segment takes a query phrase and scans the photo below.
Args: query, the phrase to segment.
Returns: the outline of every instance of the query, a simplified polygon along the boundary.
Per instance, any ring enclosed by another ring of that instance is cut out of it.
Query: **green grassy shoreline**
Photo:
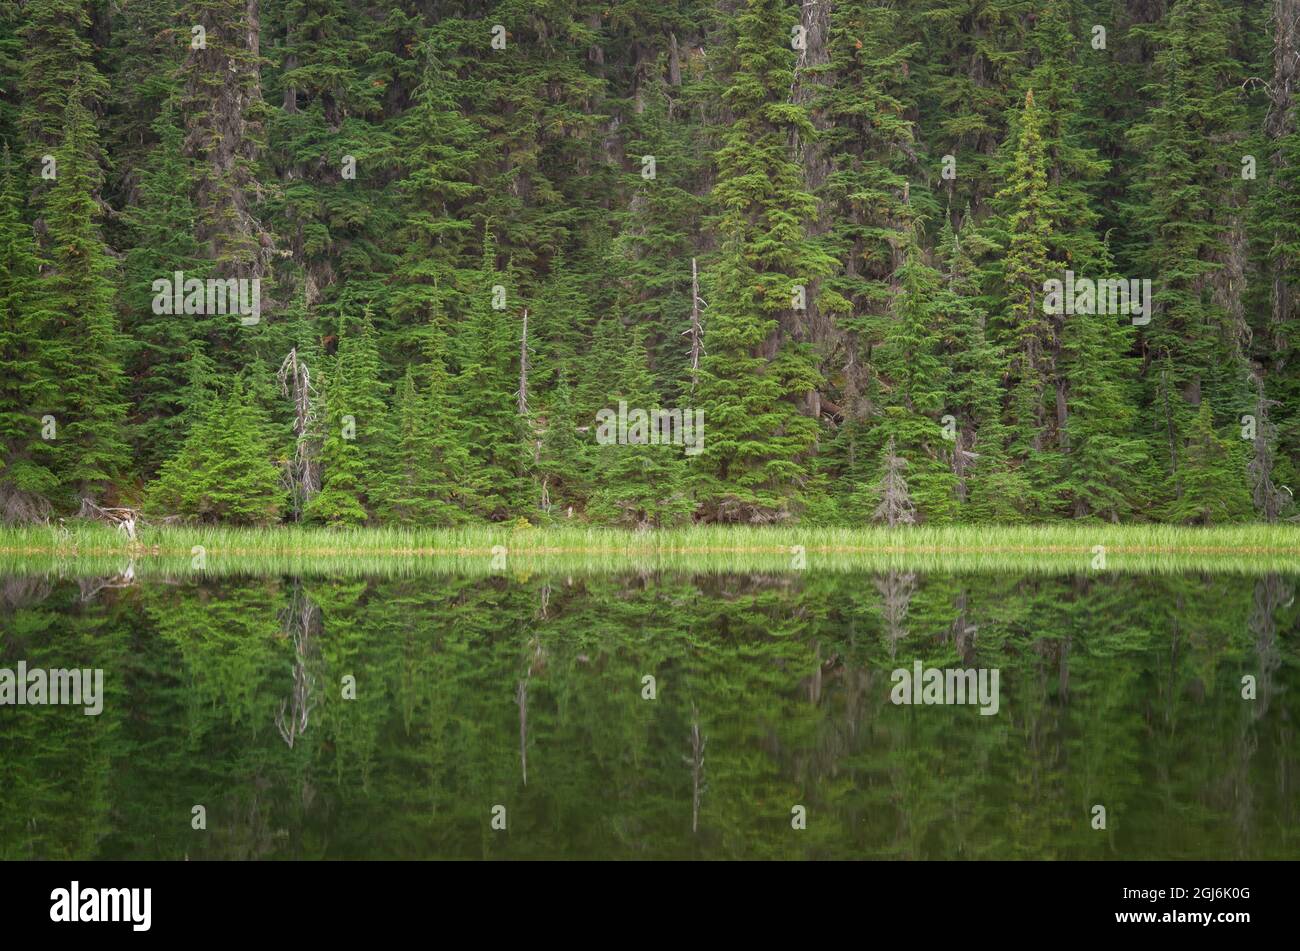
[[[136,543],[104,524],[72,521],[65,525],[0,529],[0,573],[100,574],[131,570],[139,575],[232,574],[511,574],[540,571],[592,573],[627,570],[799,572],[804,571],[1023,571],[1057,573],[1214,571],[1253,574],[1269,572],[1300,573],[1300,525],[1246,525],[1204,528],[1158,525],[1061,524],[1030,526],[869,527],[857,528],[709,526],[641,533],[606,528],[562,527],[516,529],[510,525],[411,530],[387,527],[339,530],[293,526],[266,528],[187,526],[142,528]],[[1105,567],[1099,569],[1096,545],[1105,547]]]

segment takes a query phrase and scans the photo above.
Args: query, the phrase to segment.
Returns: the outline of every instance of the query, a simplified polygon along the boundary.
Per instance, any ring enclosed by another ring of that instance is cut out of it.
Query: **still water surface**
[[[439,577],[346,579],[277,577],[160,580],[0,578],[0,666],[103,668],[106,698],[98,717],[67,706],[0,706],[0,859],[117,858],[906,858],[1300,858],[1300,611],[1297,576],[1224,574],[1047,576],[806,573],[764,574]],[[892,670],[926,667],[998,670],[998,707],[893,704]],[[1255,699],[1243,699],[1243,677],[1253,677]],[[1094,829],[1096,805],[1105,807],[1105,829]]]

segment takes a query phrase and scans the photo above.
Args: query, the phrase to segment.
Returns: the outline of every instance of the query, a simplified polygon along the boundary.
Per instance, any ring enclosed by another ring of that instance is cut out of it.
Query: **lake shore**
[[[135,542],[105,524],[70,520],[62,525],[0,529],[0,572],[118,571],[124,563],[146,571],[230,573],[294,572],[507,574],[519,571],[574,571],[584,573],[642,569],[717,572],[887,571],[892,570],[959,571],[1025,570],[1083,574],[1102,571],[1160,571],[1300,572],[1300,526],[1251,524],[1215,527],[1092,524],[915,526],[884,528],[704,526],[645,532],[593,527],[522,527],[510,523],[441,529],[368,528],[179,526],[141,527]]]

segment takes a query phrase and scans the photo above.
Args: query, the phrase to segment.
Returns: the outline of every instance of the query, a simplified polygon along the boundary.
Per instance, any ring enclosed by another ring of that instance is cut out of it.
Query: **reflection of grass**
[[[1106,571],[1137,572],[1207,571],[1249,573],[1272,571],[1300,572],[1300,527],[1255,525],[1196,528],[1178,526],[1086,524],[877,528],[751,527],[710,526],[640,534],[611,529],[562,527],[518,530],[509,525],[435,530],[404,530],[391,527],[341,530],[294,527],[247,529],[205,526],[144,528],[136,545],[103,524],[69,521],[66,528],[0,528],[0,573],[116,573],[133,560],[137,574],[193,573],[201,545],[207,573],[402,574],[433,573],[483,574],[537,571],[597,572],[640,567],[692,572],[799,571],[797,546],[802,546],[807,570],[1037,571],[1047,573],[1085,573],[1096,570],[1094,546],[1104,546]]]

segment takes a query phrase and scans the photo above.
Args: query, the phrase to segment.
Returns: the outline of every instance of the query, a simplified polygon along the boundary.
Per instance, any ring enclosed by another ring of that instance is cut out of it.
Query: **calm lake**
[[[103,712],[87,716],[80,706],[0,705],[0,859],[725,858],[1294,858],[1300,855],[1300,604],[1300,577],[1280,574],[1139,574],[1035,575],[795,572],[697,575],[636,572],[482,577],[0,577],[0,667],[103,669]],[[997,705],[893,703],[893,670],[922,667],[997,671]]]

